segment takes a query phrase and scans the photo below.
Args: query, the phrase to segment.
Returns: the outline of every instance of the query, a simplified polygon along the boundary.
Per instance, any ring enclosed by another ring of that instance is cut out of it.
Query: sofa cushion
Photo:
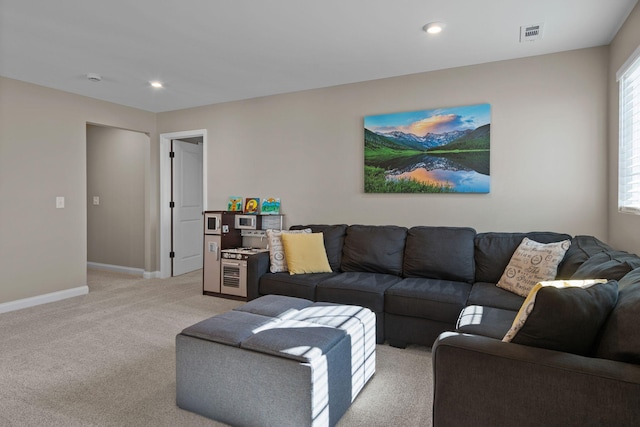
[[[437,279],[419,278],[406,278],[387,289],[385,297],[385,312],[395,314],[428,319],[447,323],[454,324],[460,312],[464,308],[472,286],[468,283]]]
[[[613,250],[610,246],[603,242],[593,236],[579,235],[572,238],[571,245],[558,269],[557,279],[570,279],[571,277],[582,264],[592,256],[598,253]]]
[[[311,300],[315,300],[316,294],[316,288],[317,284],[325,280],[338,274],[339,273],[318,273],[298,275],[291,275],[287,272],[282,272],[278,273],[267,273],[261,276],[259,280],[259,295],[266,295],[272,294],[289,296]]]
[[[312,301],[304,299],[286,296],[274,295],[266,295],[257,299],[248,302],[234,309],[234,311],[241,311],[271,317],[283,319],[290,318],[300,311],[312,305]]]
[[[289,228],[292,230],[311,229],[313,233],[323,233],[324,243],[328,261],[333,271],[339,271],[341,263],[342,251],[347,228],[346,224],[332,225],[313,224],[311,225],[296,225]]]
[[[618,281],[618,287],[621,291],[629,287],[633,286],[639,282],[640,282],[640,268],[636,268],[628,273],[619,280]]]
[[[603,327],[600,339],[596,353],[596,357],[631,363],[640,364],[640,268],[637,268],[623,277],[619,283],[619,295],[617,303]]]
[[[580,266],[573,275],[571,279],[592,279],[601,278],[613,280],[619,280],[628,273],[636,268],[640,268],[640,258],[636,255],[621,251],[612,250],[596,254],[591,257]]]
[[[279,322],[279,319],[275,319],[264,315],[248,312],[241,312],[232,310],[216,316],[206,319],[184,329],[181,334],[202,339],[234,346],[240,346],[242,342],[251,336],[254,330]]]
[[[503,274],[497,284],[498,287],[502,288],[515,293],[525,298],[534,286],[541,281],[547,281],[555,279],[557,272],[557,268],[563,257],[570,245],[570,240],[565,240],[560,242],[544,244],[535,241],[525,237],[512,256]]]
[[[320,282],[316,288],[316,300],[342,304],[359,305],[370,309],[375,312],[384,312],[384,294],[387,289],[403,279],[394,275],[364,272],[343,272],[329,278]]]
[[[450,227],[434,227],[421,226],[409,228],[407,235],[404,256],[403,271],[404,277],[422,277],[473,283],[475,276],[474,249],[474,238],[476,234],[474,228]]]
[[[281,235],[287,261],[287,267],[291,275],[292,274],[321,273],[331,272],[332,270],[328,262],[323,239],[322,233],[301,233],[297,234],[291,233],[286,233]]]
[[[473,284],[467,303],[467,305],[473,305],[493,307],[502,309],[519,311],[525,298],[506,290],[497,287],[494,283],[477,282]]]
[[[505,335],[509,330],[517,313],[517,311],[503,309],[492,307],[473,305],[469,305],[460,312],[456,326],[457,332],[484,336],[502,340]]]
[[[570,235],[551,232],[536,232],[520,233],[498,232],[478,233],[475,238],[475,252],[476,282],[497,283],[516,249],[525,237],[540,243],[547,243],[558,242],[564,240],[571,239]]]
[[[353,225],[348,227],[343,248],[343,253],[341,265],[341,270],[345,272],[365,272],[390,274],[398,276],[402,274],[404,248],[408,228],[396,226],[379,226]]]
[[[276,356],[288,358],[302,362],[309,362],[326,354],[346,336],[346,332],[340,329],[321,325],[316,323],[289,319],[284,321],[271,323],[258,330],[241,343],[242,348]]]
[[[525,301],[503,341],[588,356],[592,354],[600,330],[618,300],[618,287],[616,281],[601,281],[587,280],[585,281],[558,281],[542,282],[536,285]]]
[[[373,326],[367,322],[375,321],[375,317],[369,309],[354,305],[346,305],[323,302],[316,302],[311,305],[293,313],[291,319],[311,322],[325,326],[329,326],[343,330],[353,336],[363,333],[363,329]],[[355,327],[360,331],[353,331]]]

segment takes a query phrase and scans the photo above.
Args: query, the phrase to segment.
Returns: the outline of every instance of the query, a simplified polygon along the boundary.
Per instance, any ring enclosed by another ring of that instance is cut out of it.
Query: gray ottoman
[[[337,423],[375,371],[376,315],[368,309],[357,306],[318,303],[291,297],[268,295],[254,300],[231,311],[205,320],[183,330],[176,338],[176,400],[179,407],[234,426],[332,426]]]

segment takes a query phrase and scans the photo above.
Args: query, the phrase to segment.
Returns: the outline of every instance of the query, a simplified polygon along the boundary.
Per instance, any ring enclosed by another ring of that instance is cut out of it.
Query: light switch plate
[[[65,207],[65,198],[62,196],[57,196],[56,199],[56,208],[60,209]]]
[[[99,196],[93,196],[93,205],[99,205]]]

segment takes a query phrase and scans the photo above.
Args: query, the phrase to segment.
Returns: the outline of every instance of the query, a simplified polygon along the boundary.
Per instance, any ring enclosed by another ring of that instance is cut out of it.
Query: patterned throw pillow
[[[557,268],[571,244],[571,240],[565,240],[560,242],[545,244],[540,243],[524,237],[521,243],[512,256],[510,261],[498,282],[497,286],[526,298],[532,288],[539,282],[553,280],[556,278]]]
[[[618,299],[618,285],[616,281],[598,279],[592,280],[549,281],[536,284],[524,302],[512,324],[502,341],[584,355],[591,355],[599,332]]]
[[[283,233],[299,234],[300,233],[310,233],[313,231],[309,228],[301,230],[295,230],[285,231],[269,229],[266,232],[269,247],[270,263],[270,269],[271,273],[284,272],[288,271],[285,255],[284,246],[281,237]]]

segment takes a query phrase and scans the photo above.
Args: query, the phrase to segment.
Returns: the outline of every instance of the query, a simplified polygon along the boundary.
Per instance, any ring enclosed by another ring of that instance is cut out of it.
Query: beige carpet
[[[8,313],[0,314],[0,426],[222,426],[222,424],[180,409],[175,405],[175,335],[184,328],[198,321],[234,308],[241,302],[201,295],[201,270],[171,279],[144,279],[123,274],[91,270],[88,274],[89,295]],[[432,373],[430,349],[417,346],[402,350],[379,344],[377,348],[377,372],[339,423],[340,427],[363,426],[431,426],[431,393]]]

